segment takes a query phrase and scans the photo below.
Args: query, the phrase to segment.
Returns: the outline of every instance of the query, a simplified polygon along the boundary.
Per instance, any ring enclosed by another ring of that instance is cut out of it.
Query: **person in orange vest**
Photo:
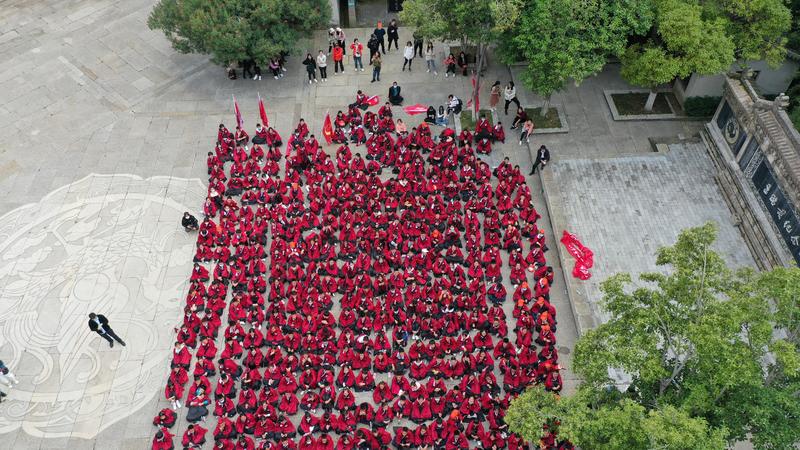
[[[334,67],[335,73],[338,74],[340,69],[343,74],[344,70],[343,63],[344,50],[341,46],[337,44],[333,49],[333,53]]]

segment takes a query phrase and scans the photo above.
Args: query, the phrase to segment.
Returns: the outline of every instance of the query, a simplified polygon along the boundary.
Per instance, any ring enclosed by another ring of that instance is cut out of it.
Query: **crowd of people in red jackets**
[[[184,405],[190,425],[181,438],[182,448],[201,448],[208,439],[219,450],[469,449],[527,449],[531,446],[509,430],[503,419],[509,401],[536,382],[557,393],[562,383],[555,344],[556,312],[548,298],[554,275],[545,258],[547,247],[524,175],[506,159],[495,170],[476,156],[468,130],[458,135],[448,127],[435,137],[426,122],[398,136],[389,106],[373,115],[380,125],[366,136],[359,101],[335,119],[339,146],[333,158],[324,151],[302,118],[286,143],[273,128],[257,126],[254,145],[245,131],[219,126],[217,145],[208,157],[209,182],[182,323],[178,331],[164,397],[173,403],[154,418],[153,450],[173,449],[171,429]],[[572,448],[545,430],[539,446],[550,449]],[[366,147],[364,156],[350,148],[348,143]],[[217,424],[205,429],[207,415],[213,415]],[[504,265],[510,275],[504,286]]]

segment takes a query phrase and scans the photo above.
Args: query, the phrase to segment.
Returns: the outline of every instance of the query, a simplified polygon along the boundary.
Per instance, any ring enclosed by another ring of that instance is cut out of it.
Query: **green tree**
[[[707,438],[710,445],[687,448],[719,448],[718,440],[733,441],[749,438],[758,449],[791,449],[800,439],[800,282],[800,268],[780,269],[758,274],[750,270],[732,271],[711,247],[716,238],[715,226],[710,224],[682,231],[675,245],[658,250],[656,262],[665,271],[641,274],[635,286],[629,274],[614,275],[602,283],[602,306],[611,319],[582,336],[576,344],[573,369],[584,381],[575,396],[547,402],[535,393],[514,402],[511,411],[541,407],[544,412],[532,418],[526,429],[517,422],[511,429],[530,436],[542,421],[560,419],[559,431],[583,448],[614,448],[609,441],[635,449],[682,449],[678,442],[700,442]],[[609,387],[619,384],[612,375],[620,370],[632,378],[629,387],[622,392]],[[616,436],[611,428],[631,429],[631,436]],[[646,430],[644,445],[635,430]],[[643,413],[651,422],[641,419]]]
[[[571,397],[558,398],[539,387],[529,389],[511,403],[505,419],[511,429],[527,440],[537,442],[542,433],[542,422],[556,431],[560,439],[567,439],[582,450],[636,450],[640,449],[701,450],[722,450],[726,448],[723,431],[710,428],[704,419],[690,416],[684,411],[669,405],[659,409],[648,409],[629,398],[621,398],[610,392],[603,392],[599,398],[583,388]]]
[[[594,75],[602,69],[609,55],[622,55],[629,35],[645,33],[652,26],[653,12],[650,0],[625,0],[612,2],[596,0],[577,2],[570,0],[526,0],[516,27],[507,30],[499,41],[499,50],[502,58],[508,65],[522,60],[528,64],[520,79],[523,85],[546,99],[541,109],[542,116],[546,115],[552,94],[563,89],[570,79],[577,84],[589,76]]]
[[[780,66],[786,55],[787,37],[792,27],[792,13],[783,0],[719,0],[712,2],[702,2],[707,14],[720,17],[724,20],[726,31],[731,38],[734,45],[736,58],[743,64],[749,60],[764,60],[774,67]]]
[[[212,2],[205,0],[160,0],[154,7],[148,19],[149,29],[161,29],[178,52],[209,54],[214,63],[224,65],[237,61],[251,58],[263,66],[282,51],[293,50],[301,36],[328,23],[331,16],[330,3],[326,0],[221,0]]]
[[[471,96],[473,100],[473,119],[477,114],[477,96],[486,56],[487,47],[504,31],[513,27],[518,19],[523,0],[406,0],[400,13],[400,18],[403,22],[416,28],[420,35],[428,39],[440,39],[446,41],[459,41],[463,47],[470,43],[477,47],[476,57],[477,79]]]
[[[703,7],[693,2],[685,0],[655,0],[656,21],[654,27],[645,43],[637,43],[629,46],[621,58],[622,64],[621,76],[632,84],[650,89],[650,93],[645,107],[646,111],[651,111],[656,97],[656,88],[660,85],[671,81],[677,77],[685,77],[692,73],[709,75],[723,72],[728,69],[734,60],[734,45],[731,39],[726,33],[726,21],[718,17],[703,17]]]

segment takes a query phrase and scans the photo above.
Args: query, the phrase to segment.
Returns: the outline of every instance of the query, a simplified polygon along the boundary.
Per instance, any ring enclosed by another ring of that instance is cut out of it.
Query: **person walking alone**
[[[407,63],[409,71],[411,71],[411,67],[413,59],[414,59],[415,55],[414,49],[411,41],[408,41],[404,49],[404,62],[403,66],[402,71],[405,71],[406,65]]]
[[[434,47],[432,42],[428,42],[427,47],[424,53],[424,55],[427,65],[427,72],[433,71],[434,75],[438,75],[435,62],[435,54]]]
[[[327,81],[327,57],[323,50],[320,50],[316,59],[316,64],[319,69],[320,73],[320,77],[324,83]]]
[[[108,341],[111,347],[113,348],[115,340],[123,346],[126,346],[125,342],[118,336],[116,334],[110,326],[107,318],[103,315],[98,315],[90,312],[88,324],[91,331],[96,333]]]
[[[333,57],[335,74],[338,74],[341,69],[342,74],[344,71],[343,64],[344,48],[338,44],[333,47]]]
[[[393,42],[394,42],[396,50],[399,50],[399,31],[397,23],[395,19],[391,19],[387,32],[388,40],[388,44],[387,48],[390,50]]]
[[[380,81],[381,63],[382,65],[381,57],[381,53],[375,53],[371,61],[371,65],[373,66],[373,74],[371,82]]]
[[[513,81],[509,81],[504,90],[504,94],[505,104],[504,108],[505,112],[505,115],[508,115],[508,110],[509,106],[512,102],[516,104],[517,108],[521,107],[520,103],[517,97],[515,86]]]
[[[355,38],[350,46],[356,71],[360,69],[362,72],[364,71],[362,59],[363,51],[363,45],[359,42],[357,38]]]
[[[309,84],[312,84],[312,82],[318,82],[316,75],[316,63],[314,58],[311,53],[307,53],[307,57],[302,64],[306,66],[307,74],[308,74]]]
[[[550,154],[548,149],[543,144],[537,151],[536,157],[529,175],[534,175],[538,166],[541,165],[543,169],[550,160]]]

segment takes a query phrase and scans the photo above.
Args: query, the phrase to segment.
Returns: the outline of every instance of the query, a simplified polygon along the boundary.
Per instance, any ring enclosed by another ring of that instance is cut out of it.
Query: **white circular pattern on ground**
[[[26,205],[0,217],[0,357],[15,371],[21,382],[0,406],[0,434],[21,427],[32,436],[92,438],[112,424],[132,414],[162,393],[175,326],[180,322],[184,291],[191,268],[195,236],[186,234],[179,225],[183,210],[198,210],[207,190],[199,180],[167,177],[142,178],[131,175],[91,175],[48,194],[38,203]],[[110,349],[106,341],[87,329],[88,313],[93,311],[107,315],[115,331],[129,344]]]

